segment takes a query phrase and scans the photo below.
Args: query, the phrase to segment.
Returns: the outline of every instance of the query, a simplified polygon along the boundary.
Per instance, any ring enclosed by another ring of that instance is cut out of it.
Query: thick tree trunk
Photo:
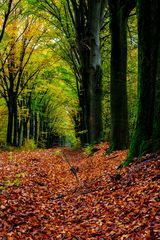
[[[89,72],[88,74],[89,78],[88,90],[89,96],[88,95],[89,103],[88,120],[89,142],[92,143],[96,143],[101,141],[102,139],[102,109],[101,105],[102,95],[102,71],[101,64],[100,43],[100,29],[101,3],[98,1],[93,1],[90,7],[89,30],[90,33],[89,36],[90,47],[89,64],[88,68]]]
[[[109,0],[110,19],[111,41],[111,84],[110,82],[111,102],[111,150],[126,149],[128,146],[129,142],[128,119],[128,112],[127,91],[127,33],[127,26],[128,16],[130,12],[135,6],[135,1],[130,1],[129,5],[126,0],[118,1],[113,0]]]
[[[140,156],[145,153],[152,151],[153,123],[154,115],[155,97],[156,76],[157,70],[157,61],[158,45],[159,25],[159,20],[160,0],[152,0],[148,1],[142,0],[138,2],[137,8],[138,16],[138,28],[139,44],[138,72],[139,76],[138,81],[138,107],[136,127],[134,132],[128,157],[123,166],[129,164],[134,156]],[[158,94],[159,89],[156,93]]]
[[[85,61],[80,61],[83,63],[81,69],[81,73],[82,77],[80,89],[80,103],[79,101],[80,107],[80,124],[79,128],[80,130],[79,137],[80,135],[81,145],[83,146],[87,143],[89,143],[88,132],[88,125],[87,118],[88,118],[87,114],[88,110],[87,93],[87,82],[88,76],[85,70],[85,64],[86,58]],[[85,57],[85,52],[84,55]],[[83,53],[82,54],[83,56]]]
[[[83,145],[88,143],[91,144],[99,142],[102,138],[102,119],[101,115],[102,111],[101,105],[102,89],[102,71],[101,66],[100,43],[100,29],[102,12],[104,11],[105,1],[92,0],[88,0],[85,4],[81,2],[78,4],[73,1],[72,2],[75,14],[75,27],[77,39],[78,49],[80,58],[81,68],[81,78],[82,80],[80,86],[80,100],[81,116],[80,120],[84,122],[81,123],[82,132],[81,139]]]
[[[157,54],[158,52],[157,61],[157,65],[156,82],[155,96],[154,111],[154,118],[153,131],[152,135],[153,143],[153,151],[159,151],[160,149],[160,30],[157,34],[158,46]],[[158,22],[157,25],[160,26],[160,18],[158,18],[157,21]],[[160,3],[157,7],[158,8],[160,12]]]

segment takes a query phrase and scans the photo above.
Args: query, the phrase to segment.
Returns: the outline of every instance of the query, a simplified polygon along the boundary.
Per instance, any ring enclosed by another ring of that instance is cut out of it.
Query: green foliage
[[[22,148],[24,150],[31,150],[36,148],[36,145],[33,139],[25,139],[24,142],[24,144]]]
[[[47,141],[44,137],[43,139],[43,135],[41,136],[40,137],[38,141],[38,147],[41,148],[46,148],[47,142]]]
[[[59,150],[54,151],[53,154],[55,156],[62,156],[63,155],[61,150],[57,149]]]
[[[20,55],[23,53],[22,48],[22,39],[26,39],[27,46],[22,64],[24,67],[20,82],[18,96],[18,123],[20,128],[20,124],[26,121],[27,125],[27,136],[22,136],[21,142],[24,142],[23,149],[34,149],[37,145],[43,148],[47,146],[49,136],[65,136],[67,146],[76,147],[80,145],[79,139],[76,139],[74,118],[80,110],[76,82],[79,86],[80,80],[79,75],[80,71],[79,60],[75,58],[74,53],[76,53],[77,47],[75,43],[75,30],[66,6],[67,1],[51,1],[23,0],[18,3],[18,11],[21,10],[21,14],[15,16],[11,16],[12,21],[8,22],[8,27],[0,47],[1,60],[0,65],[5,65],[4,70],[6,74],[5,78],[8,79],[7,62],[5,59],[9,55],[11,48],[11,39],[15,34],[15,46],[14,59],[15,68],[13,72],[21,69],[20,64]],[[137,24],[136,17],[133,13],[129,19],[128,27],[129,31],[128,36],[128,96],[129,110],[130,136],[134,127],[136,106],[137,90]],[[102,103],[103,111],[103,138],[108,141],[110,138],[110,56],[111,46],[110,41],[109,18],[106,14],[103,30],[101,33],[103,72],[103,99]],[[6,104],[2,98],[0,100],[0,146],[4,147],[6,143],[7,117],[8,114]],[[35,133],[31,134],[29,128],[32,117],[37,115],[37,137]],[[39,69],[33,78],[26,80],[39,66]],[[2,91],[4,97],[6,92],[7,86],[3,86],[5,91],[0,86],[0,95]],[[1,86],[4,84],[2,71],[0,77]],[[87,146],[86,151],[90,154],[92,146]],[[16,88],[16,83],[18,83],[18,77],[14,82],[14,91]],[[27,63],[27,59],[33,49],[35,49]],[[57,19],[55,13],[62,18]],[[19,71],[14,75],[19,76]],[[51,8],[47,3],[51,3]],[[84,130],[78,134],[83,134]],[[15,28],[11,25],[15,24]],[[24,29],[27,25],[27,30]],[[36,22],[38,27],[36,28]]]
[[[13,152],[11,150],[8,154],[8,158],[11,162],[12,161],[14,160],[13,156]]]
[[[92,154],[93,146],[94,145],[89,144],[85,146],[84,149],[85,154],[90,155]]]
[[[6,176],[5,179],[1,181],[0,186],[0,191],[2,191],[6,189],[8,187],[19,187],[21,182],[21,178],[24,176],[24,172],[22,172],[15,175],[15,176],[11,178],[10,176]]]

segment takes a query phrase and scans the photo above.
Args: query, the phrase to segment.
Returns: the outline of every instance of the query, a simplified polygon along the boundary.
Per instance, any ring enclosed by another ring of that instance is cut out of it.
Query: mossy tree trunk
[[[160,30],[157,34],[158,46],[158,51],[157,49],[158,54],[157,59],[157,65],[156,82],[155,96],[154,111],[154,115],[153,130],[152,137],[153,141],[152,148],[153,151],[159,151],[160,149]],[[158,26],[160,26],[160,18],[156,20],[158,21]],[[159,7],[159,12],[160,10],[160,5]]]
[[[111,41],[111,81],[110,85],[111,99],[111,150],[117,150],[124,149],[128,148],[129,141],[128,120],[128,113],[127,92],[127,80],[126,82],[127,76],[127,23],[129,14],[136,5],[135,1],[119,0],[120,1],[114,0],[109,0],[110,21]]]
[[[156,109],[157,108],[155,99],[156,93],[158,102],[159,89],[160,85],[158,79],[156,84],[157,70],[159,69],[158,54],[159,23],[160,1],[158,0],[141,0],[137,2],[138,24],[138,38],[139,42],[138,49],[138,106],[136,126],[133,135],[129,152],[128,156],[126,160],[122,165],[125,166],[129,164],[134,156],[140,156],[145,153],[150,152],[153,150],[154,141],[153,137],[153,133],[155,133],[155,130],[153,130],[154,116],[155,114],[155,124],[157,123],[159,127],[159,123],[157,122],[157,118],[156,114],[158,113]],[[156,86],[158,88],[155,95]]]

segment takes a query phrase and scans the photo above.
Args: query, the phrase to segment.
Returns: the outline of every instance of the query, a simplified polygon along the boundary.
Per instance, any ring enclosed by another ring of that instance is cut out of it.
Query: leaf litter
[[[45,150],[19,151],[7,152],[5,151],[0,153],[0,239],[5,240],[40,240],[64,239],[93,240],[118,240],[133,239],[151,240],[160,238],[160,214],[159,181],[160,177],[159,170],[160,154],[148,154],[140,159],[134,159],[132,164],[118,172],[117,168],[124,160],[128,151],[116,151],[109,155],[105,155],[107,144],[101,144],[96,146],[97,150],[93,154],[88,156],[81,150],[71,150],[67,148],[54,148]]]

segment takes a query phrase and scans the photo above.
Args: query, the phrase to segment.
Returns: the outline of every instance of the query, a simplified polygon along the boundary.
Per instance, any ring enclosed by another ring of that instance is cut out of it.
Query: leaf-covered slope
[[[93,239],[97,240],[150,239],[158,239],[159,219],[159,199],[158,195],[159,167],[160,156],[158,154],[144,156],[139,162],[136,158],[132,165],[124,169],[119,173],[116,169],[126,156],[127,151],[117,151],[108,156],[103,156],[106,146],[101,144],[98,151],[91,156],[87,157],[81,150],[77,151],[72,151],[68,149],[60,149],[38,150],[23,152],[1,152],[0,157],[0,236],[4,240],[24,239],[29,240],[33,239],[37,240],[48,239],[77,239],[82,240]]]

